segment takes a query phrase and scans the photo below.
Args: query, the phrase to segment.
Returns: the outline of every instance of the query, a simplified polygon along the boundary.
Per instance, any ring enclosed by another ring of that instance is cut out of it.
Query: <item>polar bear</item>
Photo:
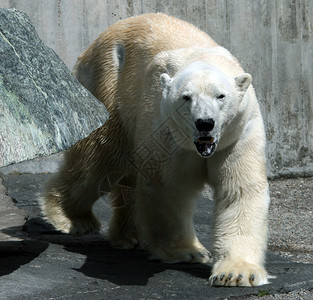
[[[183,262],[210,263],[214,260],[210,284],[220,286],[256,286],[268,283],[268,275],[264,267],[267,236],[267,219],[269,200],[265,155],[265,132],[259,107],[251,81],[251,76],[244,72],[237,60],[225,49],[214,42],[209,36],[192,25],[165,14],[157,13],[128,18],[108,28],[78,59],[73,72],[80,82],[105,104],[110,113],[110,119],[101,127],[67,151],[64,164],[48,183],[41,201],[42,211],[46,219],[60,231],[72,234],[83,234],[98,231],[101,225],[91,210],[101,191],[109,192],[114,210],[109,230],[109,237],[113,246],[124,248],[140,247],[150,250],[151,258],[170,263]],[[196,235],[193,220],[196,198],[207,183],[214,190],[214,220],[212,254],[201,244]]]

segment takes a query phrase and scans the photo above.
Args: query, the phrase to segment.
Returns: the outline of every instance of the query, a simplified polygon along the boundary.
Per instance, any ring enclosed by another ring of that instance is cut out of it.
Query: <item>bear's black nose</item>
[[[212,130],[214,127],[215,122],[214,121],[213,119],[197,119],[195,123],[196,128],[200,131],[207,131],[207,132]]]

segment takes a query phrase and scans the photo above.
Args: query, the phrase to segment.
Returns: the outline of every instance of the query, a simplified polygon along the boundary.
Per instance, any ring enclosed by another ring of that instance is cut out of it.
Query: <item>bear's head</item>
[[[196,151],[203,157],[209,157],[219,148],[224,148],[231,144],[239,138],[242,131],[242,118],[246,110],[248,99],[243,100],[246,92],[251,82],[251,75],[244,73],[234,78],[227,75],[218,68],[203,61],[197,61],[185,67],[172,77],[165,72],[160,77],[162,88],[161,118],[168,121],[171,133],[176,143],[180,146],[188,150]]]

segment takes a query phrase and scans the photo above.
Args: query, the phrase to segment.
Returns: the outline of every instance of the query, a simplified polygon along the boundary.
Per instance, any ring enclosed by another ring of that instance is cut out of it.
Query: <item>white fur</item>
[[[265,135],[259,107],[251,82],[251,76],[243,71],[236,59],[225,49],[219,46],[205,34],[189,24],[162,14],[154,14],[127,19],[113,26],[96,40],[81,56],[75,68],[75,74],[99,100],[105,103],[112,116],[104,126],[76,145],[68,152],[64,166],[48,185],[42,203],[42,209],[47,219],[57,228],[65,232],[82,234],[100,229],[91,209],[98,196],[97,191],[100,184],[110,189],[114,212],[109,231],[112,245],[124,248],[131,248],[138,244],[149,250],[152,258],[168,262],[212,262],[212,256],[197,239],[193,223],[195,201],[206,183],[214,189],[214,220],[212,253],[215,261],[210,281],[212,285],[237,285],[252,286],[267,283],[268,276],[264,267],[267,233],[268,187],[265,168]],[[195,124],[200,120],[209,120],[214,126],[207,130],[200,130]],[[125,187],[134,192],[125,195]],[[212,142],[203,141],[203,136]]]

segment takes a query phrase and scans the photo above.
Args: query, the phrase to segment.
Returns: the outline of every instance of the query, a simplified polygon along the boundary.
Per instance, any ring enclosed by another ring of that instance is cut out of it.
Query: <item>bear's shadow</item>
[[[147,285],[150,278],[159,273],[169,270],[184,272],[192,276],[204,279],[208,279],[211,272],[211,266],[203,264],[191,264],[187,263],[167,264],[149,260],[149,255],[147,251],[136,249],[129,250],[117,249],[111,247],[105,235],[93,235],[81,237],[74,237],[59,233],[54,230],[40,218],[34,218],[27,221],[24,226],[24,230],[28,232],[29,237],[45,242],[62,245],[64,250],[74,253],[78,253],[86,257],[84,264],[79,268],[73,268],[74,270],[83,274],[86,276],[103,280],[107,280],[118,285]]]
[[[205,279],[209,278],[211,270],[210,266],[198,264],[166,264],[149,260],[147,252],[142,250],[123,250],[111,248],[107,241],[103,241],[96,244],[87,245],[79,249],[77,246],[65,246],[66,251],[77,252],[86,256],[86,260],[84,264],[81,268],[75,270],[80,272],[89,277],[107,280],[118,285],[147,285],[150,278],[161,272],[168,270],[173,270],[185,272],[193,276]]]

